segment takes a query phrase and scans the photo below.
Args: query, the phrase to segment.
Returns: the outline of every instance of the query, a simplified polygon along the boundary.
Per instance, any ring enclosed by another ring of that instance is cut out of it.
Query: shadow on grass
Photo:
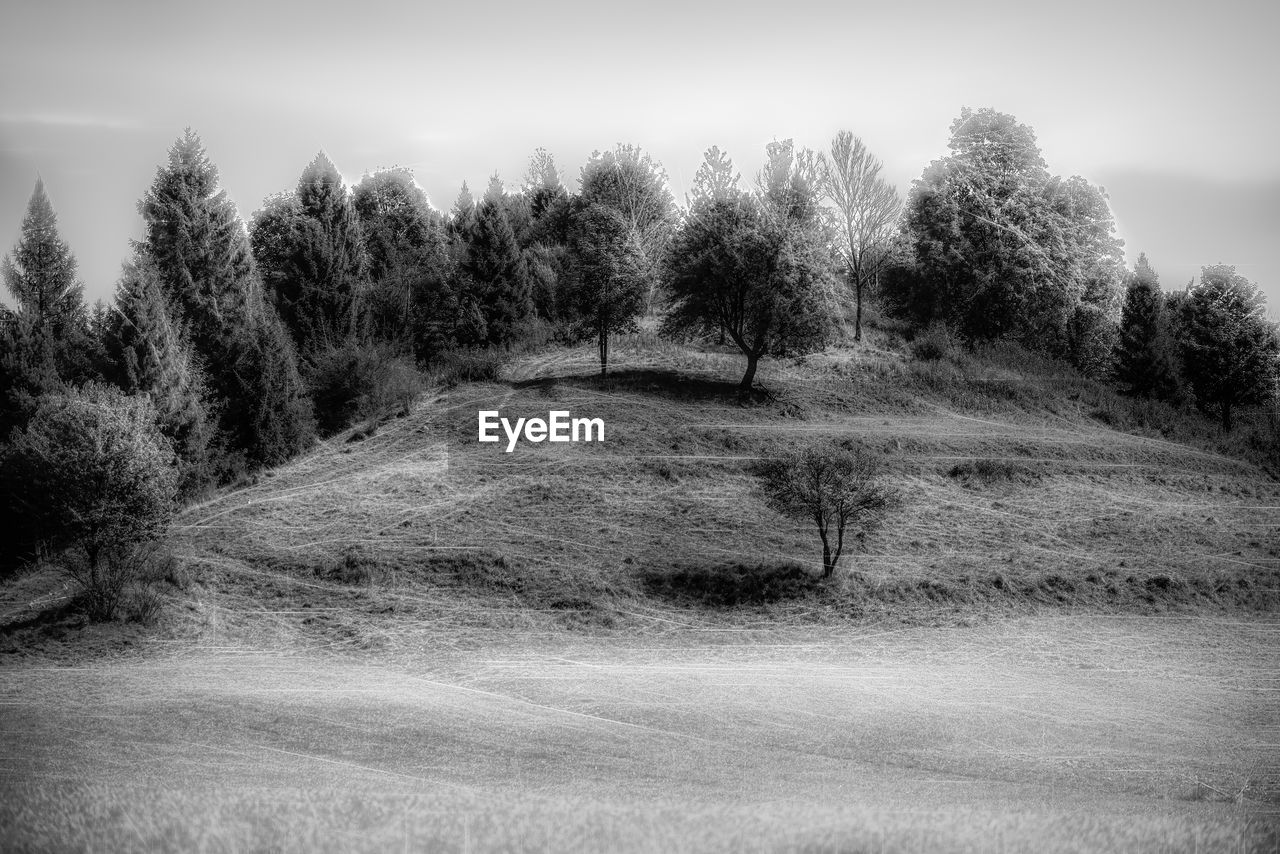
[[[749,564],[730,562],[717,564],[689,563],[660,568],[651,568],[640,571],[641,583],[649,594],[681,605],[699,605],[712,608],[729,608],[767,605],[805,597],[823,587],[823,581],[801,566],[793,564]]]
[[[625,391],[643,393],[682,401],[709,401],[733,403],[766,403],[774,398],[769,392],[757,387],[745,391],[735,382],[659,369],[628,369],[611,372],[603,377],[597,374],[537,378],[510,383],[516,389],[533,388],[547,390],[559,385],[603,391]]]

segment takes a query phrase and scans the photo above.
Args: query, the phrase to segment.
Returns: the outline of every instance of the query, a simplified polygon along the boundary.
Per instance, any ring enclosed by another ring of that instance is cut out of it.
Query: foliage
[[[811,230],[766,215],[763,204],[748,196],[710,203],[700,214],[687,220],[674,238],[667,268],[667,283],[674,302],[663,326],[669,334],[711,334],[723,329],[748,358],[748,366],[740,387],[750,389],[761,356],[800,354],[823,346],[830,320],[821,307],[829,274],[829,263]]]
[[[233,203],[218,186],[217,171],[196,134],[189,128],[170,150],[168,165],[162,167],[140,205],[147,237],[138,245],[139,260],[152,266],[182,333],[192,346],[196,360],[204,366],[211,396],[219,412],[219,442],[225,457],[219,461],[222,477],[233,476],[243,466],[276,464],[311,443],[313,427],[297,370],[295,350],[274,309],[263,303],[262,286],[255,269],[249,238]]]
[[[725,201],[735,197],[742,192],[739,186],[741,176],[736,170],[731,159],[715,145],[704,152],[704,158],[694,177],[688,201],[689,210],[695,214],[713,202]]]
[[[1116,348],[1115,378],[1125,392],[1134,396],[1173,400],[1178,396],[1179,386],[1169,320],[1157,277],[1143,252],[1128,280],[1118,342]]]
[[[571,232],[569,272],[560,296],[562,313],[582,332],[597,339],[602,377],[607,373],[609,335],[635,330],[635,318],[643,310],[646,291],[642,255],[634,235],[616,209],[592,203],[575,216]]]
[[[1200,284],[1189,290],[1181,308],[1180,328],[1183,370],[1202,409],[1218,412],[1224,430],[1231,431],[1234,407],[1275,400],[1280,379],[1280,343],[1276,326],[1265,318],[1265,297],[1254,283],[1236,273],[1232,265],[1203,267]]]
[[[414,365],[386,345],[346,342],[316,350],[305,362],[305,376],[315,407],[318,427],[321,435],[329,435],[342,429],[357,419],[381,417],[394,411],[407,412],[423,386]]]
[[[840,131],[832,140],[829,157],[820,157],[819,183],[822,197],[834,206],[828,210],[839,256],[846,266],[849,283],[854,292],[856,305],[854,340],[861,340],[864,291],[869,287],[888,257],[888,251],[902,206],[897,190],[881,175],[882,163],[869,152],[862,140],[848,131]]]
[[[757,472],[767,499],[774,508],[787,515],[816,522],[823,549],[823,577],[832,576],[843,553],[847,528],[860,542],[881,523],[885,515],[898,501],[896,493],[881,483],[881,459],[859,444],[850,449],[838,446],[828,447],[810,446],[760,465]]]
[[[614,209],[625,224],[638,251],[639,264],[647,286],[646,311],[652,310],[656,303],[664,258],[672,233],[678,222],[678,213],[665,170],[660,163],[636,146],[619,143],[612,151],[594,151],[582,169],[580,177],[580,195],[584,208],[596,203]]]
[[[117,288],[114,309],[106,321],[105,344],[114,372],[113,380],[128,394],[146,394],[154,406],[160,431],[171,443],[178,459],[180,495],[188,497],[200,491],[213,477],[210,445],[213,438],[203,375],[196,363],[190,346],[174,322],[157,275],[151,263],[144,258],[127,265]]]
[[[364,331],[375,340],[392,341],[406,351],[412,347],[415,325],[415,306],[421,289],[429,283],[450,274],[447,240],[440,216],[431,207],[424,192],[418,187],[409,169],[395,168],[365,176],[353,191],[353,205],[359,217],[368,261],[369,284],[363,300]]]
[[[965,108],[951,127],[950,156],[932,162],[913,186],[906,208],[906,224],[921,281],[931,292],[931,316],[942,316],[968,339],[987,340],[1009,335],[1027,344],[1059,354],[1069,352],[1069,325],[1081,305],[1094,305],[1107,320],[1115,315],[1123,254],[1104,193],[1077,176],[1067,179],[1050,176],[1030,128],[995,110]]]
[[[239,351],[235,372],[239,384],[228,407],[232,407],[230,421],[240,432],[233,434],[234,447],[243,450],[243,462],[250,468],[278,465],[311,446],[315,437],[315,421],[313,407],[299,373],[297,356],[291,338],[274,309],[259,300],[251,320],[245,344]]]
[[[10,500],[12,514],[52,549],[72,548],[78,552],[67,564],[72,575],[86,587],[92,617],[110,619],[128,578],[126,555],[142,544],[162,538],[173,512],[177,478],[172,447],[156,427],[156,414],[146,396],[125,396],[114,388],[91,384],[80,390],[44,396],[26,427],[17,432],[5,458],[6,482],[26,487]]]
[[[253,251],[272,302],[301,352],[355,335],[357,327],[357,299],[365,278],[365,255],[359,218],[335,165],[324,153],[319,153],[303,171],[293,197],[275,196],[252,224]]]
[[[473,223],[467,236],[465,255],[459,266],[460,274],[470,280],[461,287],[469,285],[484,321],[483,336],[486,343],[499,344],[511,342],[524,321],[532,315],[532,299],[519,245],[502,200],[490,197],[478,205]]]
[[[93,342],[81,284],[76,278],[76,259],[58,233],[56,216],[41,180],[37,181],[22,222],[19,241],[0,263],[0,274],[16,305],[4,330],[0,354],[0,408],[0,430],[6,431],[21,422],[41,394],[58,390],[64,383],[81,383],[95,375]]]

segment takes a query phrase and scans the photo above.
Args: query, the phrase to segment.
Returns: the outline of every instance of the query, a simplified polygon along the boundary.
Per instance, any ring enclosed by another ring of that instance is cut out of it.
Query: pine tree
[[[150,190],[138,205],[145,222],[145,238],[140,247],[153,263],[166,295],[201,359],[208,365],[224,364],[246,322],[248,307],[257,284],[248,239],[234,204],[218,185],[218,173],[195,132],[188,128],[170,150],[168,165],[159,169]],[[225,388],[225,370],[214,377],[216,390]]]
[[[20,237],[12,252],[0,262],[0,273],[17,306],[5,328],[2,365],[4,401],[0,424],[6,430],[22,420],[21,414],[37,396],[59,389],[63,384],[78,384],[94,377],[93,353],[82,286],[76,278],[76,259],[58,233],[56,217],[41,180],[37,181],[21,226]]]
[[[532,300],[519,245],[502,205],[486,200],[479,205],[475,221],[469,236],[467,257],[460,271],[470,277],[478,288],[477,296],[484,312],[489,343],[504,343],[513,339],[519,325],[532,314]]]
[[[359,220],[349,194],[334,163],[321,151],[301,174],[297,189],[299,219],[295,227],[291,294],[275,294],[280,315],[304,354],[314,347],[352,337],[356,333],[357,301],[365,275],[365,264]]]
[[[298,362],[289,333],[272,307],[260,301],[254,314],[249,342],[239,355],[236,373],[245,378],[242,393],[238,397],[242,407],[236,420],[243,427],[241,446],[245,448],[245,459],[250,468],[278,465],[310,446],[316,436],[316,425],[312,403],[298,371]]]
[[[106,350],[116,370],[115,380],[128,395],[146,393],[152,401],[160,430],[171,441],[179,463],[179,491],[184,496],[195,495],[212,479],[210,451],[212,424],[208,415],[204,382],[188,344],[174,323],[157,274],[149,262],[143,259],[127,265],[117,289],[114,310],[106,320]]]
[[[217,172],[196,134],[188,129],[171,149],[167,166],[160,168],[152,186],[138,207],[145,220],[146,238],[138,245],[139,257],[153,268],[182,335],[191,343],[196,361],[205,366],[210,390],[220,412],[219,439],[226,452],[221,475],[234,475],[240,458],[248,465],[270,464],[307,446],[313,429],[305,407],[297,402],[293,386],[301,387],[293,348],[277,340],[278,315],[263,301],[262,288],[254,266],[248,236],[233,203],[218,186]],[[280,422],[264,424],[261,407],[268,399],[275,408],[266,417]]]
[[[1129,395],[1171,400],[1177,396],[1179,387],[1164,300],[1157,277],[1143,252],[1129,278],[1122,314],[1120,337],[1116,350],[1115,378]]]

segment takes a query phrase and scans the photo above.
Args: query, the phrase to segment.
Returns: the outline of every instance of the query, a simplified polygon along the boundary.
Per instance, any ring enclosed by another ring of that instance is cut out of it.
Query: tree
[[[849,283],[854,292],[856,305],[854,340],[860,341],[864,291],[875,279],[887,256],[902,205],[896,189],[880,175],[882,164],[868,150],[860,138],[847,131],[840,131],[832,140],[829,158],[821,158],[820,184],[823,197],[833,204],[833,229],[837,236],[837,250],[846,266]]]
[[[574,218],[570,242],[571,259],[567,278],[561,295],[563,312],[571,318],[582,332],[588,333],[597,339],[602,377],[607,374],[609,334],[634,330],[636,316],[643,310],[647,287],[642,268],[641,254],[633,233],[615,209],[594,203],[581,211]]]
[[[127,265],[117,288],[114,309],[106,320],[105,347],[115,371],[114,381],[129,395],[146,395],[154,408],[159,428],[177,455],[179,496],[190,497],[206,486],[212,477],[210,453],[213,426],[209,417],[204,382],[189,345],[174,322],[156,272],[146,258]]]
[[[16,305],[5,330],[4,353],[5,414],[0,423],[5,428],[21,421],[19,411],[28,410],[35,398],[66,383],[80,383],[94,376],[94,355],[82,285],[76,278],[77,263],[67,243],[59,235],[55,213],[41,179],[37,181],[22,221],[19,241],[0,263],[0,274]]]
[[[229,365],[228,354],[234,350],[249,316],[249,306],[260,284],[255,274],[253,258],[246,231],[233,202],[218,185],[218,173],[197,134],[188,128],[170,149],[168,163],[159,169],[154,182],[139,204],[146,232],[139,249],[154,265],[169,302],[199,356],[208,366]],[[228,386],[226,370],[213,372],[214,388],[220,392]]]
[[[1183,303],[1180,321],[1183,370],[1200,405],[1207,411],[1217,410],[1224,431],[1231,431],[1233,411],[1237,406],[1273,401],[1280,376],[1280,342],[1276,326],[1265,318],[1265,297],[1254,283],[1236,273],[1233,265],[1204,266],[1199,285],[1189,290]]]
[[[583,206],[598,204],[613,208],[632,233],[632,240],[638,249],[640,266],[647,285],[646,311],[651,311],[656,302],[661,278],[661,267],[671,235],[678,222],[678,214],[666,172],[662,165],[638,147],[620,143],[611,151],[595,151],[581,170],[580,193]]]
[[[1150,265],[1146,255],[1142,252],[1128,281],[1123,309],[1119,339],[1116,349],[1115,378],[1127,395],[1172,400],[1177,396],[1179,387],[1168,318],[1157,275]]]
[[[951,127],[950,156],[932,162],[913,185],[906,207],[906,226],[914,247],[919,276],[936,295],[931,301],[942,318],[972,340],[1013,336],[1033,347],[1063,354],[1071,348],[1069,324],[1078,307],[1091,304],[1111,319],[1118,308],[1118,286],[1122,264],[1121,243],[1114,235],[1114,224],[1104,193],[1077,176],[1066,180],[1050,176],[1030,128],[1018,123],[1014,117],[988,109],[973,111],[966,107]]]
[[[564,185],[562,172],[557,166],[553,157],[546,149],[539,147],[531,157],[524,181],[524,191],[529,200],[531,215],[535,221],[540,220],[552,206],[567,198],[568,192]]]
[[[43,397],[26,427],[17,433],[4,461],[7,483],[21,482],[25,487],[13,510],[53,549],[71,548],[80,554],[67,556],[66,568],[87,590],[91,617],[109,620],[129,579],[130,554],[137,546],[163,537],[173,512],[176,477],[171,446],[157,429],[155,412],[145,396],[125,396],[112,387],[93,385]]]
[[[749,360],[740,388],[751,389],[760,357],[808,352],[823,346],[830,321],[822,307],[831,269],[821,244],[811,231],[768,215],[760,201],[748,196],[710,203],[700,215],[689,218],[675,237],[669,254],[666,278],[673,304],[664,326],[670,334],[712,334],[723,328]]]
[[[816,523],[822,544],[824,579],[833,576],[844,550],[847,529],[861,541],[881,523],[885,515],[897,502],[896,492],[880,483],[881,460],[871,452],[859,445],[852,448],[808,446],[762,465],[758,471],[768,503],[777,510],[794,518],[811,520]]]
[[[358,216],[335,164],[321,151],[303,171],[295,191],[296,201],[279,198],[254,222],[253,239],[256,256],[273,303],[301,352],[306,353],[315,348],[357,335],[357,304],[366,277],[364,248]]]
[[[353,205],[359,217],[368,259],[369,285],[364,303],[368,332],[376,339],[394,342],[401,351],[411,349],[414,335],[417,290],[445,275],[449,266],[447,240],[441,216],[436,212],[408,169],[394,168],[365,176],[353,191]]]
[[[740,194],[739,182],[741,178],[729,156],[714,145],[705,151],[703,161],[695,174],[688,200],[688,206],[691,212],[696,212],[713,202],[730,200]]]
[[[465,259],[460,266],[460,272],[471,279],[477,289],[477,300],[484,315],[488,342],[495,344],[507,343],[515,337],[519,327],[532,313],[532,300],[519,245],[501,200],[490,196],[479,204],[467,239]]]
[[[233,476],[238,468],[237,455],[250,465],[271,464],[308,446],[314,433],[305,397],[301,398],[295,352],[287,337],[280,341],[280,320],[274,309],[264,301],[262,285],[255,269],[248,235],[232,201],[218,186],[217,171],[196,134],[189,128],[170,150],[168,164],[160,168],[150,189],[139,205],[145,227],[145,239],[137,246],[139,258],[153,267],[173,315],[199,363],[205,367],[209,387],[219,411],[220,441],[228,453],[222,475]]]

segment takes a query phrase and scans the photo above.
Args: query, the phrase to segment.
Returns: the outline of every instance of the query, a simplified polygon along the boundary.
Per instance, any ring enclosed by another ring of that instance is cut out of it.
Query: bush
[[[915,359],[921,361],[935,361],[950,357],[955,349],[955,342],[945,323],[935,320],[924,333],[918,336],[911,344],[910,350]]]
[[[324,347],[310,356],[305,367],[305,376],[314,402],[318,426],[322,435],[331,435],[359,419],[376,418],[396,412],[407,412],[423,387],[421,376],[409,358],[397,354],[387,345],[348,343]]]
[[[17,433],[3,463],[12,520],[52,552],[66,550],[61,563],[70,576],[86,588],[91,618],[111,619],[125,587],[141,572],[147,559],[145,545],[163,538],[174,509],[177,479],[176,460],[171,446],[157,428],[155,412],[146,396],[131,397],[107,387],[89,386],[82,390],[42,397],[27,427]]]

